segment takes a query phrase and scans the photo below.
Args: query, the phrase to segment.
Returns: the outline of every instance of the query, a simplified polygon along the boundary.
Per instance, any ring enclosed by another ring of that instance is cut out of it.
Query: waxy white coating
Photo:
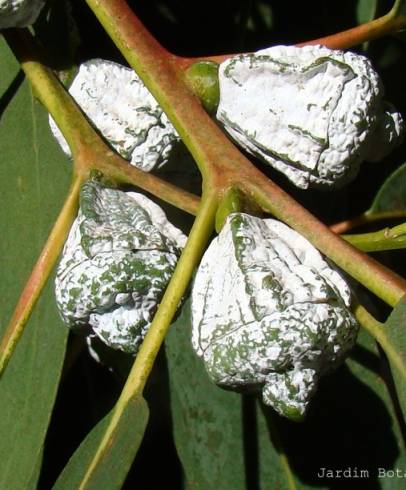
[[[207,370],[213,381],[221,386],[236,389],[262,388],[263,400],[285,416],[298,419],[304,414],[319,377],[342,359],[355,342],[358,325],[350,311],[351,291],[341,275],[325,261],[318,251],[303,237],[282,223],[271,219],[262,219],[235,212],[229,216],[220,234],[213,240],[205,253],[197,272],[192,291],[192,344],[198,355],[203,358]]]
[[[25,27],[34,23],[45,3],[45,0],[0,0],[0,29],[15,27]]]
[[[68,237],[56,275],[55,290],[58,309],[65,323],[73,329],[85,329],[89,327],[104,342],[111,347],[132,353],[136,352],[149,326],[166,286],[169,281],[186,240],[182,232],[169,223],[164,213],[157,205],[141,194],[105,188],[95,182],[87,182],[82,190],[80,210]]]
[[[165,165],[180,143],[180,137],[158,103],[133,70],[112,62],[99,59],[94,59],[80,65],[79,71],[69,89],[70,93],[80,107],[93,124],[123,158],[128,159],[130,163],[144,171],[149,171],[160,168]],[[50,120],[52,132],[65,153],[70,155],[70,150],[65,139],[51,118]]]
[[[222,63],[219,70],[220,99],[216,117],[236,142],[249,152],[257,156],[284,174],[297,186],[305,189],[312,186],[325,187],[341,186],[353,179],[358,172],[360,163],[367,159],[374,161],[381,159],[399,142],[403,129],[402,116],[382,101],[383,87],[378,75],[367,58],[353,53],[327,49],[322,46],[275,46],[254,53],[236,56]]]

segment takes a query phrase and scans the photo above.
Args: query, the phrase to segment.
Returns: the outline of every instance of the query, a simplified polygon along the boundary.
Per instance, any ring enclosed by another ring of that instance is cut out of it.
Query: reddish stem
[[[337,33],[312,40],[305,41],[295,45],[299,47],[310,45],[323,45],[331,49],[347,49],[371,40],[402,30],[406,28],[406,15],[393,17],[389,13],[379,18],[358,26]],[[211,61],[221,63],[241,53],[229,54],[207,56],[199,58],[177,57],[177,63],[180,68],[184,70],[197,61]]]
[[[393,18],[388,15],[384,16],[366,23],[338,33],[313,40],[308,41],[298,44],[297,46],[315,45],[320,44],[332,49],[347,49],[359,44],[384,36],[403,29],[406,27],[406,16],[402,16]]]
[[[330,226],[330,230],[338,234],[342,234],[347,232],[352,229],[356,228],[363,225],[384,220],[392,220],[402,218],[406,218],[406,210],[400,210],[396,211],[381,212],[377,213],[367,212],[353,218],[334,224]]]
[[[2,374],[11,356],[38,299],[56,261],[62,248],[76,214],[77,203],[81,185],[81,178],[75,178],[68,196],[49,237],[35,265],[20,297],[11,319],[1,340],[0,345],[0,375]]]
[[[395,306],[406,293],[406,280],[371,257],[357,249],[334,233],[326,226],[271,181],[261,182],[250,181],[245,184],[247,191],[254,196],[256,201],[267,211],[273,214],[304,236],[324,254],[331,259],[340,267],[390,305]]]
[[[178,59],[169,53],[157,42],[123,0],[86,0],[110,36],[132,67],[133,67],[165,111],[194,157],[202,172],[205,186],[216,189],[220,195],[225,193],[229,187],[239,187],[266,209],[297,230],[322,252],[381,298],[394,306],[406,292],[406,281],[388,269],[342,240],[254,167],[250,161],[242,155],[204,111],[199,101],[183,82],[183,73],[179,68]]]

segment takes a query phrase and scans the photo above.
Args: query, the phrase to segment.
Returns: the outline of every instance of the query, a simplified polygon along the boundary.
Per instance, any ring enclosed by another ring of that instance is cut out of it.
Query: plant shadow
[[[20,87],[24,80],[24,72],[20,69],[15,76],[8,87],[3,93],[0,98],[0,121],[5,111]]]
[[[262,412],[266,419],[270,437],[278,450],[285,451],[294,474],[302,482],[316,487],[320,486],[335,489],[364,488],[370,490],[380,489],[379,469],[393,469],[399,454],[399,448],[393,428],[393,421],[383,401],[371,388],[356,378],[346,366],[342,366],[339,370],[321,380],[318,392],[313,401],[305,421],[301,423],[292,422],[278,415],[271,408],[261,405]],[[344,473],[336,473],[340,471],[348,470]],[[276,429],[276,435],[271,433]]]
[[[144,394],[150,410],[150,416],[144,438],[122,490],[140,488],[144,490],[153,490],[164,487],[169,483],[174,490],[183,490],[183,479],[182,470],[172,437],[172,423],[170,407],[170,398],[168,369],[164,349],[161,349],[149,380]],[[158,460],[160,470],[156,472]]]

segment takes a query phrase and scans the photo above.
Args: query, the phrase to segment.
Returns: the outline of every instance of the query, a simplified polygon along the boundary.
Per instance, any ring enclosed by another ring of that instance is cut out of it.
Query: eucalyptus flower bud
[[[15,27],[25,27],[34,23],[45,3],[45,0],[0,0],[0,29]]]
[[[144,171],[149,171],[163,167],[180,145],[180,138],[173,126],[155,99],[134,71],[118,64],[100,59],[94,59],[80,65],[79,71],[69,89],[70,93],[80,107],[93,124],[119,154],[135,166]],[[51,130],[64,152],[70,156],[68,144],[52,119],[50,118]]]
[[[246,150],[281,172],[297,186],[304,189],[311,187],[339,187],[354,179],[359,170],[360,163],[365,160],[375,161],[382,158],[400,141],[404,129],[401,115],[383,101],[383,87],[378,75],[367,58],[350,52],[334,51],[322,46],[275,46],[255,53],[236,56],[222,63],[219,70],[220,100],[216,117],[235,141]]]
[[[70,231],[56,275],[55,290],[59,311],[66,325],[73,329],[91,329],[101,340],[111,347],[135,354],[148,328],[175,267],[186,238],[179,230],[169,223],[163,211],[149,199],[140,194],[107,188],[96,182],[88,181],[82,188],[78,216]]]
[[[262,219],[238,212],[229,216],[220,234],[212,242],[205,253],[197,272],[192,291],[192,343],[196,352],[204,361],[208,374],[215,383],[222,387],[241,391],[262,389],[262,400],[284,416],[298,420],[303,417],[320,376],[340,363],[354,344],[358,329],[358,324],[350,311],[351,291],[341,276],[306,239],[282,223],[271,219]]]

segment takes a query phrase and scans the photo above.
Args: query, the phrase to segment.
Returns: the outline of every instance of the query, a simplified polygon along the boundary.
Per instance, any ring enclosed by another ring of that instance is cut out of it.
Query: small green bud
[[[218,75],[219,66],[217,63],[209,61],[203,61],[192,64],[186,71],[186,81],[190,88],[201,101],[204,108],[210,115],[214,115],[216,113],[219,102],[219,96],[220,98]]]
[[[258,204],[248,198],[239,188],[231,187],[226,192],[221,200],[216,214],[215,223],[215,228],[218,234],[220,233],[230,214],[243,212],[251,215],[260,216],[262,215],[262,211],[258,205]]]
[[[232,213],[241,212],[242,208],[242,200],[243,196],[240,190],[235,188],[230,188],[226,193],[220,204],[216,214],[215,223],[215,227],[217,232],[219,233],[223,227],[226,221],[228,216]]]

